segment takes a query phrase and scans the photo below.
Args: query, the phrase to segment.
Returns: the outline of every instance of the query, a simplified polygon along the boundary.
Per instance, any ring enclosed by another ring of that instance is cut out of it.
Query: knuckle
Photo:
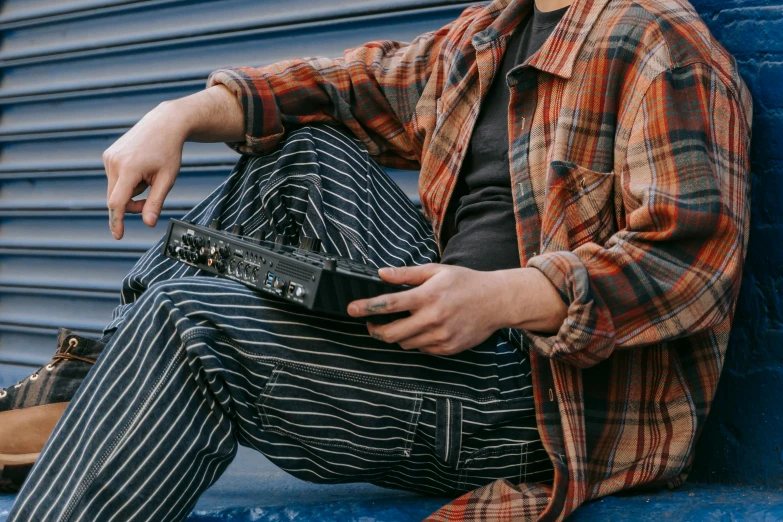
[[[385,342],[385,339],[382,332],[380,332],[378,328],[370,326],[368,326],[368,330],[371,337],[376,340]]]
[[[451,339],[451,335],[447,331],[443,330],[439,330],[434,337],[436,344],[440,345],[444,345],[449,343]]]
[[[120,167],[122,163],[122,159],[120,155],[119,156],[116,152],[112,152],[110,155],[108,162],[108,165],[115,168]]]

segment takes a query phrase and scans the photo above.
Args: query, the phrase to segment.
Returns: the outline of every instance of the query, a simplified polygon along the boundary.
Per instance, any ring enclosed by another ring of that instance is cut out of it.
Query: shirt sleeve
[[[609,357],[615,349],[631,348],[680,338],[714,326],[732,315],[739,289],[749,223],[749,187],[750,99],[740,79],[738,89],[730,89],[707,64],[694,64],[662,72],[648,87],[632,125],[622,171],[617,177],[625,216],[625,225],[604,244],[586,243],[572,251],[548,252],[530,259],[528,266],[542,270],[568,303],[568,317],[555,336],[531,335],[533,347],[547,357],[559,359],[580,367],[589,367]]]
[[[386,164],[401,167],[417,167],[421,157],[421,143],[415,137],[415,112],[425,86],[438,62],[451,28],[471,16],[480,6],[471,6],[455,21],[439,30],[422,35],[409,44],[391,41],[372,42],[346,51],[341,58],[305,58],[288,60],[262,67],[240,67],[219,69],[210,75],[207,86],[223,84],[236,95],[244,110],[246,134],[244,142],[228,144],[239,152],[258,156],[272,152],[289,127],[313,123],[343,124],[366,145],[370,154],[387,158]]]

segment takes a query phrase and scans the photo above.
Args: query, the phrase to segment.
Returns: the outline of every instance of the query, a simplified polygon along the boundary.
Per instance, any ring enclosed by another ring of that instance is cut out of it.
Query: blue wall
[[[754,97],[754,119],[752,153],[752,214],[749,252],[729,350],[715,405],[698,445],[693,480],[757,485],[779,489],[783,487],[783,326],[783,6],[779,0],[694,0],[694,4],[717,38],[737,59],[742,74]]]

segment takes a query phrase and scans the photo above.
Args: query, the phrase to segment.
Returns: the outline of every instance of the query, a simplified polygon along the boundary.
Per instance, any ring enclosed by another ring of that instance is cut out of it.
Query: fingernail
[[[383,267],[379,269],[379,275],[392,275],[395,268],[391,267]]]
[[[120,238],[119,234],[116,232],[112,231],[112,234],[114,238],[115,239],[119,240]]]
[[[158,215],[152,212],[145,212],[143,215],[145,219],[146,220],[153,223],[157,221]]]
[[[348,308],[348,313],[351,315],[355,315],[357,312],[358,314],[358,307],[355,305],[351,304]]]

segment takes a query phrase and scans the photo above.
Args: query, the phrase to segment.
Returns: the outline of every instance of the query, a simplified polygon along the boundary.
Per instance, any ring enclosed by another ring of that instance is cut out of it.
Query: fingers
[[[371,323],[367,323],[368,331],[371,337],[379,341],[392,344],[396,343],[405,351],[416,350],[434,355],[450,355],[459,351],[459,347],[455,345],[453,337],[448,334],[448,330],[434,325],[436,322],[423,316],[422,311],[408,318],[403,319],[384,325],[378,325]]]
[[[131,214],[138,214],[142,212],[146,199],[140,200],[133,200],[129,201],[125,208],[125,212]]]
[[[431,332],[424,332],[420,334],[397,342],[401,348],[408,351],[413,350],[419,350],[428,353],[434,353],[437,347],[441,345],[441,342],[437,335]]]
[[[416,309],[420,303],[420,295],[415,289],[389,294],[387,294],[368,299],[354,301],[348,305],[348,314],[353,317],[363,317],[381,314],[409,311]]]
[[[145,224],[151,227],[155,226],[160,215],[165,199],[173,185],[173,176],[169,176],[164,174],[159,174],[151,186],[150,192],[143,206],[142,217]]]
[[[108,202],[118,178],[118,169],[114,165],[112,149],[110,148],[105,151],[102,156],[107,177],[107,194],[106,198]]]
[[[425,332],[429,321],[420,313],[383,325],[378,325],[368,321],[367,326],[370,336],[377,340],[388,343],[396,343],[402,340],[420,335]]]
[[[390,283],[397,284],[401,284],[418,285],[422,284],[443,269],[444,264],[430,263],[425,265],[408,267],[387,267],[379,269],[379,276],[384,280]]]
[[[141,213],[146,199],[137,200],[131,199],[127,204],[125,210],[126,213],[136,214]],[[149,185],[143,180],[137,184],[133,191],[132,197],[135,197],[144,192]]]
[[[135,197],[144,192],[149,186],[146,181],[142,180],[136,186],[133,191],[132,197]]]
[[[107,206],[109,210],[109,227],[115,239],[121,239],[124,234],[124,225],[123,221],[126,207],[131,200],[134,189],[137,184],[137,180],[133,180],[128,176],[119,176],[107,201]]]

